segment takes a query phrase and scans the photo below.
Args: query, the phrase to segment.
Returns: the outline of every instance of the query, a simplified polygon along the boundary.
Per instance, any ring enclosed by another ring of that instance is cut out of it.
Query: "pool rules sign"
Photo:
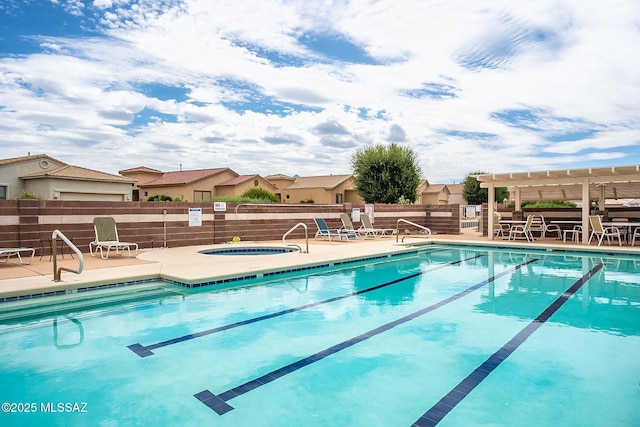
[[[200,226],[202,226],[202,209],[200,208],[189,208],[189,227]]]

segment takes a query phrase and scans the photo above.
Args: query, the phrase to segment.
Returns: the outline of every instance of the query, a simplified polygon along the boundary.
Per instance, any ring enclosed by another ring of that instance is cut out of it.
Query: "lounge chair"
[[[533,222],[534,215],[528,215],[525,225],[515,224],[511,227],[509,234],[509,240],[515,240],[517,235],[521,235],[526,238],[527,241],[530,242],[535,240],[533,235],[531,231],[531,227]]]
[[[393,234],[395,231],[395,229],[375,228],[372,223],[368,214],[361,214],[360,219],[361,219],[362,225],[358,230],[359,233],[373,233],[374,236],[381,235],[383,236],[388,234]]]
[[[340,218],[343,226],[338,229],[338,232],[343,233],[350,233],[355,234],[357,239],[357,235],[358,231],[355,228],[351,220],[347,214],[345,213],[341,213]]]
[[[328,240],[337,237],[341,239],[346,238],[348,242],[350,238],[357,238],[357,235],[354,233],[348,233],[337,231],[331,231],[327,225],[325,220],[322,218],[314,218],[314,221],[318,229],[316,233],[315,238],[322,237],[328,238]]]
[[[10,256],[16,256],[21,264],[31,264],[33,257],[35,253],[35,248],[22,247],[20,248],[0,248],[0,260],[4,259],[5,260],[0,262],[4,263],[8,263]],[[21,256],[21,252],[28,252],[31,251],[29,262],[25,262]]]
[[[95,240],[89,243],[90,255],[94,257],[99,249],[102,259],[108,259],[111,248],[115,250],[117,255],[121,255],[125,248],[131,258],[131,247],[134,247],[137,254],[139,244],[135,243],[123,242],[119,241],[117,229],[115,221],[112,217],[97,217],[93,220],[95,235]],[[104,249],[106,249],[106,254],[104,253]]]
[[[619,245],[622,246],[620,230],[616,227],[608,227],[604,228],[602,224],[601,217],[597,215],[592,215],[594,216],[589,216],[590,225],[592,230],[588,242],[589,245],[593,237],[597,237],[599,247],[602,243],[603,240],[606,236],[609,246],[611,243],[610,237],[618,237]]]

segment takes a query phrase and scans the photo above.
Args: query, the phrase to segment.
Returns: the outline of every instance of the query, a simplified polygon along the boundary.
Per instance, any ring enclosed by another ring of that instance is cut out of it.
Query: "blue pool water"
[[[441,246],[418,251],[413,254],[335,268],[318,269],[303,276],[290,274],[215,291],[212,286],[194,289],[158,282],[155,290],[126,298],[109,296],[91,302],[51,304],[2,321],[0,328],[0,401],[4,402],[0,420],[1,426],[48,425],[371,426],[632,426],[640,420],[640,258],[631,256],[585,255],[539,251],[508,251],[478,247]]]

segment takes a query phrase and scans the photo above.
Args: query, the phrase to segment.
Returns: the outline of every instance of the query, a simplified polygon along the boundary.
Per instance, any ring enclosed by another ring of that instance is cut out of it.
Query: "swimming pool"
[[[212,286],[191,289],[158,281],[155,292],[140,297],[82,307],[46,305],[54,311],[4,321],[0,328],[0,396],[3,403],[2,425],[107,425],[324,426],[389,426],[434,425],[447,426],[634,425],[640,417],[640,292],[639,257],[492,249],[487,247],[435,246],[407,254],[335,268],[324,268],[249,281],[214,292]]]

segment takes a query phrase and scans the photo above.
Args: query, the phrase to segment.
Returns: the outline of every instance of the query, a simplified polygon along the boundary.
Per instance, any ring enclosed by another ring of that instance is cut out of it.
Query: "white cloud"
[[[67,162],[112,172],[142,164],[161,169],[229,166],[241,173],[287,173],[305,175],[350,172],[350,157],[357,147],[394,140],[413,146],[421,157],[423,174],[432,182],[459,180],[472,170],[497,172],[569,167],[574,163],[605,160],[626,163],[629,152],[640,153],[640,77],[636,71],[640,58],[640,10],[633,0],[619,0],[611,3],[545,0],[534,2],[489,1],[465,2],[366,0],[319,2],[273,0],[260,2],[188,0],[141,1],[95,0],[91,9],[74,0],[61,3],[72,15],[96,13],[105,37],[37,37],[44,53],[0,56],[0,127],[3,133],[3,157],[44,151]],[[358,64],[324,60],[297,40],[303,34],[338,35],[362,49],[381,64]],[[143,88],[156,84],[184,88],[187,97],[170,102]],[[251,100],[293,110],[288,115],[233,109]],[[506,120],[513,111],[535,111],[535,131]],[[558,136],[574,132],[593,133],[581,141],[564,141]],[[147,112],[155,117],[131,130],[126,127]],[[289,59],[291,64],[270,62],[265,55]],[[330,122],[341,134],[321,132]],[[221,79],[242,84],[242,88],[219,84]],[[77,150],[84,143],[91,150]]]

